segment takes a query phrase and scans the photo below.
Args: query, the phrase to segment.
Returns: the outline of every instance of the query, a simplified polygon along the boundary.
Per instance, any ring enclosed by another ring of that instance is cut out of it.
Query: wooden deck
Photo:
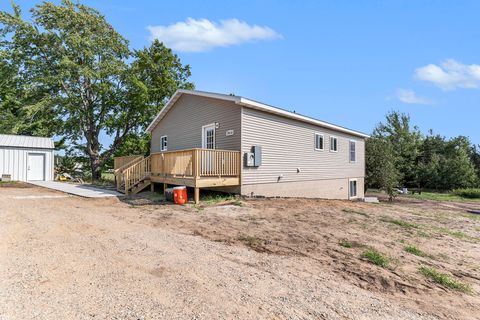
[[[216,187],[236,186],[240,185],[241,160],[241,155],[240,151],[236,151],[209,149],[189,149],[187,150],[169,151],[152,154],[146,158],[136,156],[122,157],[123,159],[115,159],[115,174],[117,182],[117,190],[124,192],[127,196],[130,192],[135,193],[153,183],[160,183],[176,185],[183,185],[195,188],[195,202],[199,202],[199,188]]]

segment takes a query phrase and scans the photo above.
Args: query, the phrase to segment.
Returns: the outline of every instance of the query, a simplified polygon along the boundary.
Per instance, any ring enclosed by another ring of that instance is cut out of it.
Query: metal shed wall
[[[45,180],[49,181],[54,179],[54,150],[46,149],[12,147],[0,146],[0,176],[3,174],[10,174],[13,181],[27,181],[28,153],[45,154]]]

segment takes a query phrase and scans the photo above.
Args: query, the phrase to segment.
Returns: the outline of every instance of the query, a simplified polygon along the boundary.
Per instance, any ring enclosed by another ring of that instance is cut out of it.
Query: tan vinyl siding
[[[275,183],[266,183],[258,184],[242,185],[241,192],[243,195],[250,196],[279,197],[317,198],[330,199],[348,199],[349,197],[348,193],[349,179],[341,178],[343,179],[330,179],[322,180],[302,181]],[[362,198],[364,193],[363,188],[363,178],[357,178],[357,197]]]
[[[242,152],[249,152],[252,145],[260,145],[262,149],[262,165],[257,168],[250,168],[244,167],[242,171],[242,185],[267,184],[274,184],[291,182],[341,179],[344,193],[342,197],[348,196],[348,178],[363,178],[365,165],[364,160],[364,139],[310,124],[301,122],[260,111],[247,108],[243,108],[242,117]],[[356,162],[352,163],[349,160],[349,140],[356,140]],[[324,151],[315,150],[315,133],[324,134]],[[338,137],[338,152],[330,152],[330,136]],[[358,187],[358,195],[363,197],[363,190]],[[244,193],[244,187],[242,186],[242,193]]]
[[[151,153],[160,152],[160,142],[161,136],[168,135],[168,150],[178,150],[202,147],[202,126],[217,122],[220,126],[215,130],[216,149],[240,150],[241,131],[241,107],[232,102],[209,98],[190,95],[182,95],[172,108],[152,131]],[[230,136],[226,136],[227,130],[234,130],[234,134]]]

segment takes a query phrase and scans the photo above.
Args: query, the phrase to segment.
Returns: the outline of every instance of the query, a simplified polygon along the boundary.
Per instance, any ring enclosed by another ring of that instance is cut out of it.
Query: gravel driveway
[[[314,269],[304,257],[288,257],[259,253],[249,249],[206,240],[197,236],[181,234],[160,226],[145,225],[139,218],[138,211],[116,199],[85,199],[74,197],[59,197],[60,193],[37,188],[21,189],[0,187],[0,319],[244,319],[429,319],[432,318],[400,305],[393,304],[382,296],[344,282],[338,275]],[[21,197],[27,193],[38,197]]]

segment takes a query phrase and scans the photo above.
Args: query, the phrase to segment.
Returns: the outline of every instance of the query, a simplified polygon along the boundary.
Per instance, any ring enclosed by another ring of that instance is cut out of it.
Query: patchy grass
[[[202,202],[209,205],[213,205],[219,203],[230,201],[236,201],[232,204],[240,203],[242,203],[241,202],[238,197],[238,196],[231,194],[208,194],[204,196],[201,199]]]
[[[3,184],[15,184],[19,182],[15,181],[6,181],[0,180],[0,185]]]
[[[360,211],[349,209],[342,209],[343,212],[347,213],[351,213],[359,215],[366,217],[368,217],[370,216],[366,213],[362,211]]]
[[[480,188],[466,188],[462,189],[456,189],[452,191],[453,194],[460,197],[470,199],[480,199]]]
[[[417,247],[413,245],[408,245],[404,247],[404,250],[409,253],[417,256],[424,257],[432,258],[434,256],[421,250]]]
[[[457,230],[451,230],[447,228],[441,227],[436,227],[438,228],[434,228],[443,234],[445,235],[449,235],[456,238],[461,239],[470,238],[468,235],[461,231]]]
[[[369,262],[373,264],[384,268],[388,267],[389,261],[389,259],[380,252],[373,248],[370,248],[366,250],[361,254],[361,257],[365,259]]]
[[[453,278],[449,275],[445,273],[441,273],[433,268],[423,266],[419,268],[419,272],[426,277],[443,286],[450,289],[457,290],[463,292],[470,293],[473,291],[470,285],[461,282]]]
[[[397,225],[407,229],[414,228],[419,228],[419,225],[402,220],[392,218],[388,217],[382,217],[380,220],[384,222],[385,222]]]
[[[351,248],[353,247],[353,243],[352,243],[347,240],[343,239],[339,241],[339,245],[346,248]]]
[[[408,197],[423,200],[445,201],[476,201],[480,201],[480,199],[468,199],[452,193],[441,193],[427,192],[423,192],[419,194],[400,195],[400,197]]]
[[[262,243],[262,240],[255,236],[243,235],[242,235],[237,238],[237,239],[242,242],[246,245],[250,247],[255,248],[259,247]]]
[[[418,236],[424,238],[428,239],[432,238],[432,235],[424,231],[420,230],[419,232],[418,230]]]
[[[156,193],[156,192],[149,195],[149,199],[154,202],[162,202],[166,200],[166,198],[164,194]]]

